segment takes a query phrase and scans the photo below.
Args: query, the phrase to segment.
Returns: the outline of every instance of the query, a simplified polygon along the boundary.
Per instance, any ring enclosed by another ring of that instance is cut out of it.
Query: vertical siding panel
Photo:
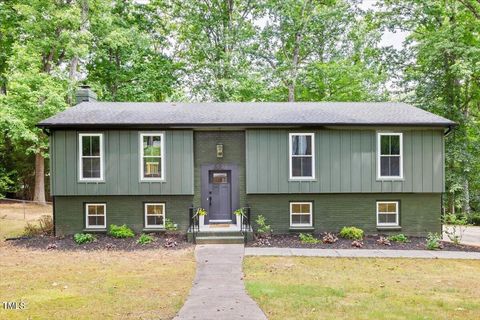
[[[349,130],[347,131],[341,131],[340,134],[340,188],[341,192],[350,192],[351,190],[351,157],[352,153],[351,146],[351,131]]]
[[[413,153],[413,168],[412,172],[413,188],[413,192],[422,192],[423,185],[422,180],[423,159],[422,155],[423,151],[422,142],[423,144],[422,136],[422,132],[418,130],[414,130],[416,131],[412,131]]]
[[[341,180],[340,171],[340,162],[339,160],[341,156],[340,143],[341,145],[340,135],[339,131],[331,131],[330,136],[330,144],[329,142],[331,153],[330,161],[331,167],[331,192],[340,192],[340,178]]]
[[[129,171],[135,169],[129,166],[130,162],[130,135],[129,131],[119,131],[119,150],[118,185],[118,194],[125,195],[129,194],[129,187],[131,183]]]
[[[371,190],[373,192],[381,192],[383,188],[383,183],[379,181],[377,181],[377,135],[376,131],[371,131],[370,134],[370,163],[372,167],[371,174],[372,187]]]
[[[66,133],[65,131],[55,131],[55,154],[56,176],[55,174],[56,195],[63,195],[67,194],[66,189],[66,174],[67,169],[66,164],[66,141],[65,137]]]
[[[277,132],[278,136],[279,147],[277,152],[277,156],[279,160],[278,174],[280,186],[280,192],[285,193],[289,191],[289,185],[290,187],[289,178],[289,150],[288,131],[284,130],[281,130]]]
[[[422,188],[424,192],[431,192],[433,189],[433,169],[434,171],[433,164],[433,133],[432,129],[427,131],[423,131],[423,171],[422,169],[423,175],[423,188]]]
[[[182,194],[193,194],[193,174],[194,174],[192,170],[194,165],[193,162],[193,148],[192,144],[193,140],[192,131],[183,131],[183,138],[184,142],[183,147],[183,156],[184,158],[182,162],[183,163],[182,172]]]
[[[360,142],[361,150],[361,168],[362,166],[361,175],[361,184],[362,192],[370,192],[372,188],[372,177],[374,177],[375,173],[372,173],[372,167],[376,164],[371,162],[371,140],[372,132],[368,131],[362,131],[360,135],[361,139],[361,144]]]
[[[105,175],[107,191],[108,194],[118,194],[119,184],[119,178],[120,174],[119,170],[120,164],[120,146],[119,148],[120,140],[120,131],[107,131],[104,138],[108,138],[108,143],[106,146],[106,155],[108,155],[105,160]]]
[[[350,169],[351,175],[351,192],[361,192],[362,186],[362,170],[361,147],[361,131],[353,131],[351,138],[351,171]]]
[[[251,130],[247,130],[246,133],[246,187],[247,193],[257,192],[257,190],[254,177],[258,176],[257,175],[256,156],[257,156],[256,151],[256,144],[254,140],[256,136],[255,132]]]
[[[131,193],[135,195],[140,194],[139,171],[140,161],[139,147],[140,149],[139,140],[139,131],[130,131],[130,170]]]
[[[278,175],[279,167],[279,163],[280,159],[278,155],[279,149],[279,142],[280,136],[273,131],[269,131],[269,139],[270,141],[268,151],[270,167],[269,168],[269,178],[268,189],[275,193],[279,191],[279,179]]]
[[[433,163],[432,167],[433,169],[433,182],[432,180],[433,187],[432,192],[443,192],[442,184],[443,182],[443,175],[442,152],[443,132],[439,131],[433,131],[433,143],[432,147]]]
[[[64,152],[65,152],[66,166],[66,170],[65,174],[66,178],[66,190],[67,194],[77,194],[76,186],[77,176],[78,175],[76,171],[77,167],[74,163],[78,163],[78,159],[76,155],[78,154],[77,150],[77,143],[72,143],[79,139],[75,131],[66,131],[66,137],[65,141],[66,141]]]
[[[412,176],[413,168],[413,146],[412,131],[406,131],[403,136],[404,141],[403,142],[403,159],[404,180],[402,186],[402,192],[412,192],[413,188],[412,186],[413,182]]]
[[[330,186],[331,182],[330,177],[330,159],[329,136],[329,130],[321,130],[319,133],[319,143],[320,141],[318,157],[320,172],[319,171],[320,187],[319,192],[330,192]]]

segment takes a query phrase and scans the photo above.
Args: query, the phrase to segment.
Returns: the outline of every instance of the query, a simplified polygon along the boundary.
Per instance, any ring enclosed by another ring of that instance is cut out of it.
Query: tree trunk
[[[44,203],[46,202],[45,195],[45,165],[44,158],[40,152],[39,152],[35,154],[35,182],[34,195],[33,200],[36,201]]]
[[[288,85],[288,102],[294,102],[295,100],[295,85],[292,83]]]
[[[468,179],[465,179],[463,185],[464,198],[463,201],[463,213],[468,215],[468,213],[469,215],[471,210],[470,205],[470,200],[469,187],[469,183]]]

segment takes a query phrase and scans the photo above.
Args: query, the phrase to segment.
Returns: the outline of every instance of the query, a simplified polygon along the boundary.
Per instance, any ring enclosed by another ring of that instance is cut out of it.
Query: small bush
[[[339,235],[341,237],[346,239],[357,240],[362,240],[364,235],[364,231],[358,228],[351,226],[353,227],[343,227],[340,232]]]
[[[267,224],[266,219],[263,215],[258,215],[258,216],[255,222],[256,222],[257,226],[257,233],[264,234],[271,233],[272,231],[272,230],[271,226]]]
[[[91,234],[85,233],[78,233],[74,235],[74,240],[78,245],[92,242],[96,240],[95,236]]]
[[[426,241],[426,246],[428,250],[437,250],[442,248],[442,245],[440,241],[441,240],[441,236],[437,233],[428,233],[428,235]]]
[[[145,245],[150,243],[154,241],[154,238],[148,234],[142,233],[138,240],[137,241],[138,244]]]
[[[338,237],[332,233],[329,233],[325,232],[322,238],[323,243],[332,244],[338,241]]]
[[[468,219],[469,223],[476,226],[480,226],[480,213],[473,213],[475,214],[471,214]]]
[[[29,237],[33,236],[44,235],[53,235],[53,228],[54,230],[53,220],[51,216],[47,215],[42,215],[37,221],[36,223],[32,223],[28,222],[27,223],[24,229],[24,235]]]
[[[358,240],[353,240],[351,244],[353,247],[362,248],[364,244],[363,243],[362,241]]]
[[[315,238],[312,234],[307,234],[301,233],[299,234],[299,238],[301,242],[301,243],[306,244],[316,244],[321,242],[320,240]]]
[[[408,237],[403,234],[396,234],[398,235],[393,235],[388,237],[388,240],[394,242],[405,243],[409,242]]]
[[[112,224],[109,227],[108,231],[108,235],[109,235],[115,238],[127,238],[134,237],[135,235],[132,229],[131,229],[126,225],[119,226]]]
[[[165,229],[169,231],[176,231],[177,229],[177,224],[172,221],[171,219],[167,218],[165,220]]]
[[[378,244],[389,246],[391,245],[391,243],[389,239],[385,237],[381,236],[377,241]]]

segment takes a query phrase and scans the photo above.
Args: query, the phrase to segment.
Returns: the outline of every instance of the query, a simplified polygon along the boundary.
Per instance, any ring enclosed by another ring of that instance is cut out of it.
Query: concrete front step
[[[199,244],[243,244],[244,242],[244,237],[242,236],[215,236],[210,235],[206,236],[197,236],[196,239],[196,243]]]

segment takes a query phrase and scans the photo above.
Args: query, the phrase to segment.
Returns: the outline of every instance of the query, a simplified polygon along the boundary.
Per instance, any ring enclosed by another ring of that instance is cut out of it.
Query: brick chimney
[[[78,89],[76,94],[77,104],[81,103],[82,102],[88,102],[97,101],[97,96],[95,92],[87,85],[81,85]]]

